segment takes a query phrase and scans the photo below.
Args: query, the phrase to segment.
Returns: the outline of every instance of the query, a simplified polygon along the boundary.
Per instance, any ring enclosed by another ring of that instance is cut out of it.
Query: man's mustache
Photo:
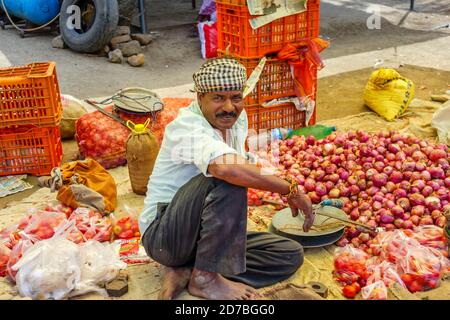
[[[236,118],[237,117],[237,113],[235,112],[229,112],[231,113],[225,112],[220,113],[216,114],[216,117],[232,117]]]

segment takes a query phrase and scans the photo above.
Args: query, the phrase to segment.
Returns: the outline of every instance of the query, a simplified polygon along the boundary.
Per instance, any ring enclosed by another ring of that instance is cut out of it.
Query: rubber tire
[[[69,48],[75,51],[85,53],[94,53],[99,51],[105,47],[111,40],[118,25],[119,15],[118,3],[117,0],[92,0],[94,3],[96,11],[95,21],[91,27],[86,33],[80,34],[74,30],[67,28],[67,21],[70,16],[67,12],[67,8],[77,2],[77,0],[64,0],[61,8],[60,21],[60,31],[62,38]]]

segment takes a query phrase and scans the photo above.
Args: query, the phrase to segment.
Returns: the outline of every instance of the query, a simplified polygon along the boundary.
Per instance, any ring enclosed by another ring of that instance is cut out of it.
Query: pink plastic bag
[[[35,242],[37,242],[37,239],[34,239],[25,235],[22,235],[23,239],[20,240],[16,246],[12,249],[11,253],[10,258],[7,264],[7,270],[8,274],[13,281],[15,282],[15,277],[17,273],[17,271],[12,269],[12,266],[16,264],[22,257],[25,252],[30,248],[32,247]]]
[[[203,59],[208,59],[217,57],[218,41],[217,22],[209,21],[204,22],[200,22],[198,25],[199,36],[201,43],[201,51]]]
[[[415,228],[410,237],[416,240],[421,244],[425,246],[431,248],[437,249],[441,251],[443,255],[448,256],[448,247],[446,238],[444,234],[444,229],[433,225],[423,225]]]

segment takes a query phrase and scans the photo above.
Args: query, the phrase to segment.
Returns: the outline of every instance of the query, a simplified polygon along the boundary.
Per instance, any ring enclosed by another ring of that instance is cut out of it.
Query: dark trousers
[[[230,279],[245,283],[256,288],[265,287],[286,279],[296,272],[303,262],[303,250],[300,244],[292,240],[268,233],[258,232],[251,232],[247,234],[247,189],[226,182],[215,178],[208,178],[201,174],[192,179],[178,190],[171,203],[167,204],[158,204],[157,214],[156,218],[144,233],[142,241],[148,255],[154,260],[168,267],[194,267],[203,271],[219,273]]]

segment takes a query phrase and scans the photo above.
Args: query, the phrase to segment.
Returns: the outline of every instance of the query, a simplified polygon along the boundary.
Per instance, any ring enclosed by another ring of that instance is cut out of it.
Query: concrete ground
[[[61,92],[82,98],[110,95],[122,87],[141,86],[153,89],[171,87],[190,83],[193,74],[203,62],[200,53],[199,38],[192,37],[194,26],[182,24],[194,22],[201,1],[197,1],[197,10],[192,10],[191,1],[187,0],[171,1],[169,5],[161,0],[153,0],[153,7],[150,1],[150,31],[154,32],[155,40],[146,50],[146,64],[143,68],[135,69],[126,64],[120,65],[110,64],[106,58],[90,55],[85,55],[66,50],[55,49],[51,47],[52,35],[35,35],[22,39],[14,29],[0,31],[0,66],[10,64],[16,65],[29,63],[33,61],[56,61]],[[450,65],[449,54],[450,28],[432,29],[450,22],[448,1],[444,0],[433,1],[425,0],[416,0],[416,11],[412,12],[408,11],[409,1],[401,0],[392,1],[382,0],[359,1],[341,0],[321,0],[321,35],[331,40],[331,47],[322,54],[328,65],[320,74],[321,77],[373,66],[380,59],[387,61],[394,57],[395,63],[405,63],[440,69],[444,69]],[[365,11],[376,4],[381,17],[381,30],[368,30],[366,23],[371,14]],[[405,53],[404,57],[397,55],[402,49]],[[183,25],[169,29],[167,25]]]

